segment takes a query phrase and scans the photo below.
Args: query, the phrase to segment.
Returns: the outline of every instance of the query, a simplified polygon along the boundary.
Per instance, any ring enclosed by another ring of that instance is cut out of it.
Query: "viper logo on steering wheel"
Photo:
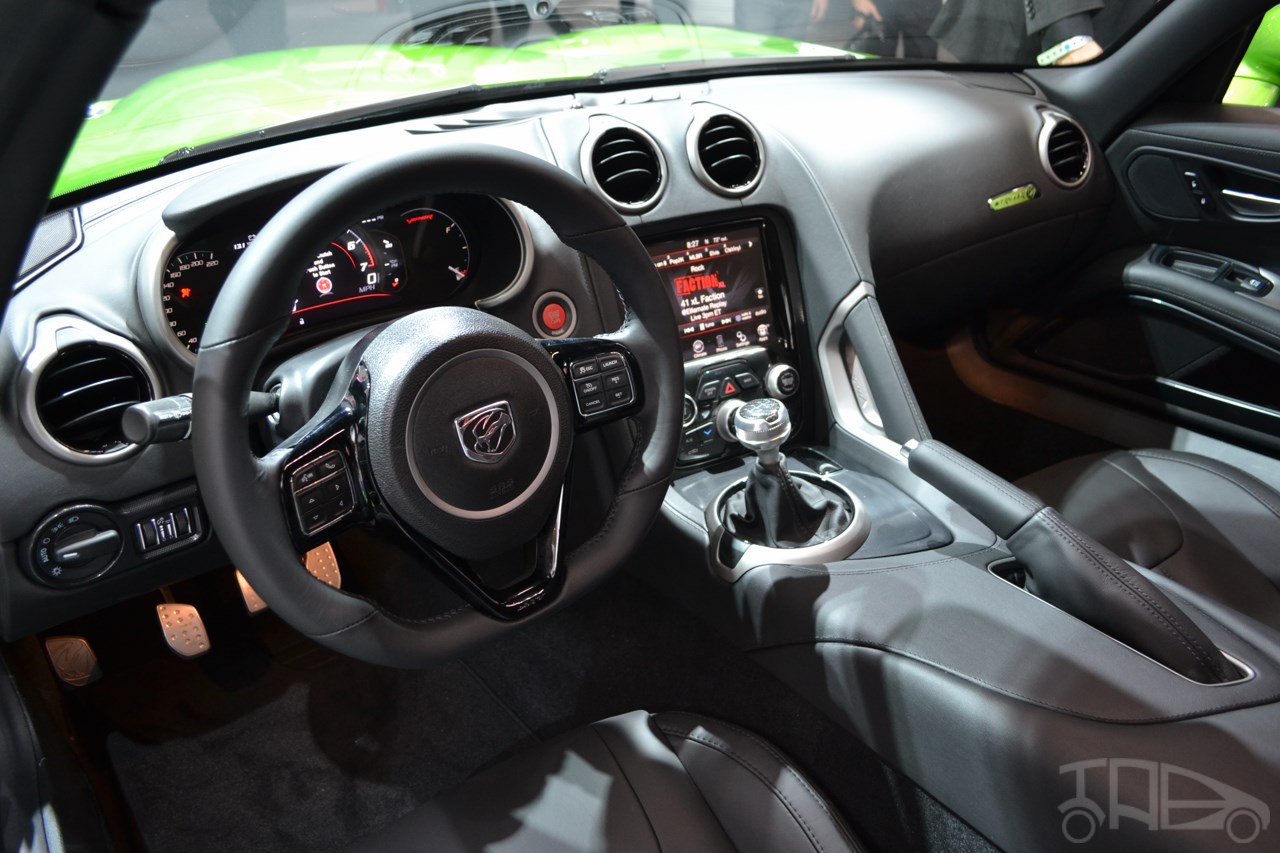
[[[471,460],[484,463],[497,463],[513,445],[516,435],[514,419],[507,401],[499,401],[476,410],[455,419],[455,426],[464,454]]]

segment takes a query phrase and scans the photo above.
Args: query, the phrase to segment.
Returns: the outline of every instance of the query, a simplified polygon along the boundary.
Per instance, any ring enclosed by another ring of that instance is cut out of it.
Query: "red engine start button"
[[[556,332],[563,328],[567,320],[567,314],[564,307],[560,304],[556,302],[549,302],[542,308],[541,315],[542,326],[549,331]]]
[[[572,301],[564,294],[557,291],[551,291],[543,294],[536,302],[532,314],[532,319],[537,331],[541,336],[551,338],[563,337],[571,334],[576,323],[575,307]]]

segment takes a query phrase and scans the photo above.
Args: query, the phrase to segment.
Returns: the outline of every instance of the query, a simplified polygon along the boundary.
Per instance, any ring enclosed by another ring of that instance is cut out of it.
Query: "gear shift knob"
[[[734,435],[742,446],[755,452],[761,464],[773,469],[778,465],[780,456],[779,449],[791,433],[791,424],[788,410],[782,402],[771,398],[763,398],[743,404],[734,414],[733,425]]]

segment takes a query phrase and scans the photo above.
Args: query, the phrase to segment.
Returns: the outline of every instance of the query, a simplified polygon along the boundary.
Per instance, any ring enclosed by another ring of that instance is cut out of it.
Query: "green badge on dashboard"
[[[1040,193],[1038,187],[1033,183],[1029,183],[988,199],[988,204],[992,211],[998,211],[1010,208],[1032,200],[1038,197]]]

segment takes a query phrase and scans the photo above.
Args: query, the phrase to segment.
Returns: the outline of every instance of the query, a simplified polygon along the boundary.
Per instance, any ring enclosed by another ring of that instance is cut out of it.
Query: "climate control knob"
[[[740,399],[730,399],[721,404],[716,410],[714,418],[717,432],[724,441],[731,443],[736,443],[738,438],[734,430],[734,420],[737,412],[746,402]]]
[[[798,371],[789,364],[781,362],[772,365],[765,374],[765,386],[769,396],[778,399],[784,399],[792,397],[799,389],[800,379]]]

